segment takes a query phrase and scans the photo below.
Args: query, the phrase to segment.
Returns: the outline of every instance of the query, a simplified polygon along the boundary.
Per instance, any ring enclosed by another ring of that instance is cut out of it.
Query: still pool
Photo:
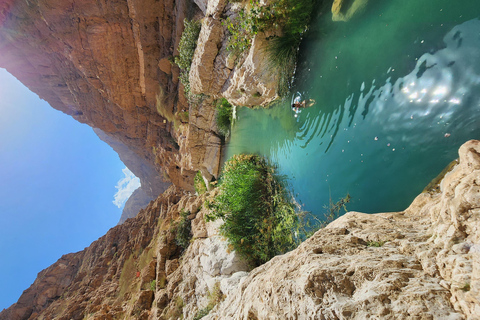
[[[237,111],[237,122],[233,128],[226,157],[239,153],[259,153],[271,159],[287,177],[298,202],[307,210],[319,215],[331,198],[334,202],[349,193],[352,199],[346,208],[350,210],[370,213],[403,210],[446,165],[457,157],[458,147],[467,140],[480,138],[480,2],[476,0],[392,0],[388,1],[370,0],[364,12],[347,22],[332,22],[331,13],[327,12],[314,19],[310,33],[302,45],[292,96],[274,108],[253,110],[241,107]],[[289,104],[295,95],[316,99],[316,104],[295,117]]]

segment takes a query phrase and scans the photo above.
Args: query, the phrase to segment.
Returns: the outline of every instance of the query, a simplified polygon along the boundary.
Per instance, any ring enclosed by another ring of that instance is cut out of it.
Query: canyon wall
[[[202,196],[180,195],[178,189],[172,186],[135,217],[116,227],[83,251],[66,255],[40,273],[32,286],[23,293],[18,302],[0,313],[0,320],[37,319],[189,319],[261,319],[477,319],[480,312],[480,188],[480,141],[469,141],[461,147],[459,163],[436,185],[418,196],[406,211],[374,214],[350,212],[318,231],[296,249],[250,271],[218,233],[219,221],[205,223],[205,215],[210,212],[203,203],[216,195],[216,189]],[[186,218],[192,229],[193,237],[185,252],[175,241],[182,210],[187,212]]]
[[[123,145],[144,162],[142,166],[148,165],[150,171],[158,171],[155,175],[146,175],[131,164],[127,164],[147,187],[145,191],[155,197],[167,187],[162,183],[170,181],[186,189],[192,190],[193,172],[179,167],[180,155],[173,125],[159,114],[175,113],[177,109],[188,108],[179,97],[178,69],[174,65],[165,72],[159,67],[160,62],[174,55],[183,29],[183,19],[200,11],[193,2],[187,0],[173,1],[140,0],[116,1],[67,0],[63,1],[51,0],[27,1],[5,0],[0,5],[0,67],[5,68],[29,88],[56,109],[68,114],[77,120],[101,131],[112,140]],[[156,154],[159,145],[164,154]],[[167,175],[168,179],[156,179]]]
[[[7,0],[0,3],[0,64],[55,108],[94,128],[97,135],[119,153],[122,160],[142,181],[141,193],[154,200],[135,217],[114,228],[83,251],[66,255],[40,273],[31,287],[24,291],[18,302],[0,313],[0,320],[35,319],[197,319],[202,315],[206,319],[360,319],[370,318],[395,319],[477,319],[480,312],[479,218],[480,208],[480,141],[470,141],[460,149],[460,163],[444,178],[439,186],[419,195],[405,212],[369,215],[352,212],[338,219],[294,250],[250,271],[218,233],[218,223],[204,222],[209,210],[202,204],[217,191],[199,197],[191,194],[194,173],[199,170],[208,181],[219,174],[222,141],[215,126],[215,98],[224,97],[239,105],[266,105],[277,97],[275,88],[276,76],[266,70],[266,58],[262,53],[267,35],[259,34],[254,38],[252,47],[240,57],[231,57],[226,50],[226,30],[220,21],[226,16],[235,17],[242,4],[224,0],[196,1],[151,0],[99,1],[48,0],[30,1]],[[180,70],[169,62],[176,54],[184,17],[204,17],[190,76],[192,92],[205,96],[189,105],[178,79]],[[176,242],[177,226],[185,210],[194,236],[185,252]],[[188,120],[177,116],[188,111]]]
[[[186,191],[193,191],[193,176],[200,170],[207,181],[216,179],[219,174],[222,151],[222,141],[215,124],[215,99],[225,97],[235,104],[251,106],[267,104],[276,98],[276,76],[266,70],[267,60],[263,53],[268,35],[262,34],[255,36],[252,47],[241,56],[231,55],[227,50],[227,29],[222,23],[224,17],[236,17],[243,4],[224,0],[210,1],[174,0],[159,1],[155,0],[100,1],[49,0],[29,1],[7,0],[0,3],[0,67],[4,68],[53,107],[92,127],[100,138],[112,146],[126,165],[141,181],[143,192],[153,199],[161,193],[172,183]],[[184,93],[184,87],[179,81],[179,68],[171,62],[178,53],[178,45],[184,26],[184,18],[202,19],[202,27],[190,75],[192,93],[204,95],[194,103],[189,103]]]

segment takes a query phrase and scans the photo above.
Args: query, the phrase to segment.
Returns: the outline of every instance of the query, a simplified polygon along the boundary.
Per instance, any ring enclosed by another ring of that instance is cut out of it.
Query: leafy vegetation
[[[177,223],[175,227],[176,231],[176,236],[175,240],[177,245],[181,247],[185,250],[189,246],[191,238],[192,238],[191,227],[191,222],[188,218],[188,215],[190,215],[190,212],[183,210],[180,212],[181,218],[179,222]]]
[[[219,132],[222,136],[226,138],[229,136],[233,119],[233,107],[224,97],[217,102],[216,110],[217,108],[216,122]]]
[[[207,187],[200,171],[198,171],[194,179],[194,187],[197,193],[200,195],[206,192],[207,191]]]
[[[211,202],[205,201],[204,206],[211,211],[207,216],[207,220],[223,219],[224,223],[220,228],[221,233],[227,238],[231,248],[238,253],[253,267],[263,264],[276,255],[284,253],[295,248],[299,243],[319,229],[335,219],[350,200],[350,194],[335,203],[330,202],[323,220],[318,219],[308,212],[296,212],[293,198],[286,188],[285,178],[275,173],[276,167],[268,162],[265,158],[257,155],[235,155],[225,163],[219,185],[219,193]]]
[[[370,247],[381,247],[387,242],[385,241],[369,241],[368,243],[367,241],[367,246]]]
[[[155,279],[151,281],[150,284],[150,290],[155,292],[156,290],[156,281]]]
[[[221,233],[226,237],[233,248],[252,266],[261,265],[276,255],[287,252],[296,246],[295,232],[298,228],[298,218],[293,204],[281,177],[275,173],[275,167],[269,164],[265,158],[255,155],[235,155],[225,163],[220,186],[220,192],[210,205],[211,214],[207,216],[208,221],[221,218],[225,221],[221,228]]]
[[[266,6],[262,5],[259,0],[251,0],[249,6],[240,10],[237,17],[233,19],[227,18],[224,22],[230,34],[227,49],[237,55],[250,48],[254,36],[261,32],[265,32],[270,30],[275,31],[279,36],[270,37],[267,52],[269,56],[269,70],[279,73],[279,92],[281,96],[287,93],[295,67],[298,49],[302,39],[308,28],[315,2],[315,0],[278,0]]]
[[[175,63],[178,65],[181,71],[180,76],[180,80],[185,88],[185,94],[188,96],[190,92],[189,74],[200,31],[201,26],[199,21],[184,19],[184,30],[180,39],[179,45],[178,47],[179,55],[174,58]]]
[[[460,291],[461,290],[465,292],[470,291],[471,288],[470,283],[464,283],[463,286],[460,287]]]

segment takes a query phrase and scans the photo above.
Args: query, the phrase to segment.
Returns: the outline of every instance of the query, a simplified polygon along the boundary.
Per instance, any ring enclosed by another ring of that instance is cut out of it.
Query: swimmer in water
[[[292,105],[292,109],[296,112],[298,112],[300,108],[307,108],[312,106],[315,104],[315,100],[313,99],[309,99],[299,102],[294,102]]]

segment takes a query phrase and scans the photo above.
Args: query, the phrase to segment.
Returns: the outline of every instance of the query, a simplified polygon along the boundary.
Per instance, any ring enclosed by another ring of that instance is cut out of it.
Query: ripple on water
[[[437,32],[443,32],[443,41],[431,44],[436,50],[429,50],[417,58],[413,68],[401,68],[393,63],[377,76],[345,73],[339,76],[336,69],[330,72],[323,71],[301,91],[310,93],[317,102],[316,106],[302,111],[298,118],[294,118],[288,102],[273,111],[239,109],[240,120],[234,128],[226,156],[241,152],[256,152],[265,155],[278,163],[283,173],[290,177],[293,190],[298,194],[298,200],[305,204],[305,208],[318,214],[331,197],[335,200],[349,192],[353,199],[348,209],[366,212],[403,210],[432,178],[455,157],[458,147],[468,139],[480,138],[480,48],[480,20],[473,19],[448,30],[440,28]],[[371,57],[363,58],[357,55],[357,62],[371,61]],[[334,52],[336,42],[332,42],[330,51]]]

